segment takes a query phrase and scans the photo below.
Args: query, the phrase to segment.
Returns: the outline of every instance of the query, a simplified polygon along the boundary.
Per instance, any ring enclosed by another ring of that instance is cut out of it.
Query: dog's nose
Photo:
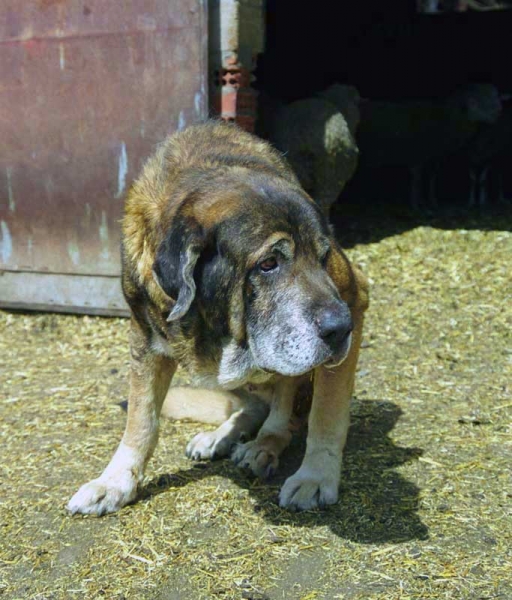
[[[348,308],[338,306],[322,310],[317,319],[317,324],[320,336],[327,344],[337,346],[343,343],[352,331],[353,327],[352,321]]]

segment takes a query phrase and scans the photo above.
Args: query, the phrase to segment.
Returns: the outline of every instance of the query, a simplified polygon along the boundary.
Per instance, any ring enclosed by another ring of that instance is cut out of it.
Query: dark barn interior
[[[267,136],[266,114],[274,110],[275,103],[284,104],[312,96],[334,83],[350,84],[356,86],[363,100],[401,104],[404,108],[418,102],[440,102],[472,83],[490,83],[496,87],[500,95],[503,115],[508,113],[507,122],[511,122],[512,71],[508,57],[512,56],[512,12],[504,1],[498,4],[491,0],[431,3],[447,10],[436,14],[420,13],[423,3],[410,0],[350,2],[331,2],[299,3],[292,0],[268,0],[266,8],[266,51],[258,60],[255,86],[260,93],[259,129],[262,135]],[[433,134],[436,158],[436,201],[424,203],[423,211],[438,213],[444,209],[466,212],[474,208],[486,213],[506,209],[512,195],[512,179],[508,165],[512,150],[508,135],[501,132],[501,141],[486,143],[485,160],[478,157],[481,163],[485,162],[485,199],[478,190],[472,192],[468,167],[475,152],[470,143],[464,143],[455,150],[449,146],[443,149],[446,136],[442,132]],[[381,168],[364,169],[361,165],[338,198],[337,204],[371,207],[397,205],[405,210],[411,206],[410,195],[411,175],[406,165],[398,163]],[[360,159],[364,159],[365,149],[360,146]],[[449,9],[462,7],[463,13]],[[417,146],[425,143],[419,136]],[[495,128],[502,131],[501,121]]]

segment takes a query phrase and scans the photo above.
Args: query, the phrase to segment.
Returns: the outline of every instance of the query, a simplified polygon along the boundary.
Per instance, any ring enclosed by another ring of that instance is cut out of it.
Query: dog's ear
[[[194,269],[205,243],[205,237],[202,227],[193,218],[181,216],[176,218],[157,250],[155,261],[153,265],[153,275],[157,283],[167,295],[176,301],[174,307],[166,320],[170,321],[177,320],[185,315],[193,302],[196,292],[196,284],[194,280]]]
[[[363,274],[351,264],[347,257],[333,238],[331,245],[331,249],[326,267],[329,275],[336,286],[341,297],[348,305],[352,309],[358,307],[365,311],[368,304],[368,284]]]

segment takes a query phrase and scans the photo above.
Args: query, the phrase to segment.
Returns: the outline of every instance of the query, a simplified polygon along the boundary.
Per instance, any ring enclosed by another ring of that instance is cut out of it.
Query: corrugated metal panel
[[[206,50],[206,3],[196,0],[133,0],[120,3],[114,0],[6,0],[0,12],[0,230],[0,270],[9,271],[11,277],[0,277],[0,305],[85,310],[89,312],[117,312],[123,304],[117,279],[120,273],[119,250],[120,232],[119,223],[125,191],[146,158],[166,134],[206,115],[207,81]],[[97,280],[97,293],[106,297],[90,298],[92,278],[115,278],[111,284],[119,290],[116,298]],[[66,277],[52,277],[48,275],[82,276],[68,280],[74,292],[66,293]],[[79,301],[80,280],[84,286],[84,302]]]

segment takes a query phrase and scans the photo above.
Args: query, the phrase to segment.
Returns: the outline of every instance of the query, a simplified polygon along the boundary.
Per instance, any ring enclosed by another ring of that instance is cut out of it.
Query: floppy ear
[[[201,226],[193,218],[178,217],[172,225],[157,251],[155,261],[153,265],[153,276],[158,284],[168,296],[176,300],[176,302],[166,321],[174,321],[184,316],[189,309],[196,294],[196,285],[193,277],[194,269],[205,242],[205,237]]]
[[[357,309],[366,310],[368,303],[368,283],[365,277],[359,269],[352,265],[337,243],[333,239],[327,266],[327,272],[335,284],[341,297],[348,305],[350,309]]]

